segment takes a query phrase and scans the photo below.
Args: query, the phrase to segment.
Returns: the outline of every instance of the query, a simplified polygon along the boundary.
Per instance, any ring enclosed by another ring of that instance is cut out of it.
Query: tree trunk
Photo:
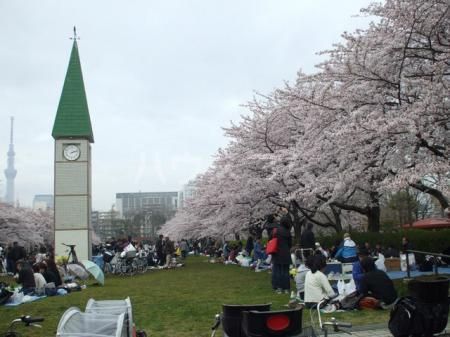
[[[343,231],[341,217],[341,210],[331,205],[330,204],[330,208],[332,211],[333,215],[335,219],[335,224],[336,226],[334,228],[338,233]]]
[[[301,233],[301,229],[305,222],[304,217],[300,217],[298,207],[294,204],[296,203],[291,203],[292,208],[291,206],[292,212],[291,212],[293,219],[293,224],[294,232],[293,245],[298,244],[300,244]]]
[[[442,194],[442,192],[436,189],[429,187],[425,185],[420,182],[413,184],[409,184],[414,188],[415,188],[422,192],[426,193],[432,196],[438,200],[440,204],[442,209],[449,207],[449,202],[446,197]]]
[[[371,204],[367,209],[368,227],[368,231],[371,232],[379,232],[380,230],[380,213],[379,198],[379,194],[376,192],[371,192],[370,195],[371,200]]]

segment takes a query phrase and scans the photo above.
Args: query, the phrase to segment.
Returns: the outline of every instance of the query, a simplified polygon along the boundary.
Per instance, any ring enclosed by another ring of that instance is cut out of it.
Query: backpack
[[[390,313],[390,317],[388,325],[390,331],[394,337],[407,336],[411,334],[413,329],[413,324],[416,314],[416,302],[414,298],[410,297],[401,297],[397,302],[392,309]]]
[[[1,305],[5,304],[14,293],[10,291],[5,287],[0,287],[0,305]]]
[[[352,310],[358,308],[359,302],[363,297],[363,295],[357,293],[359,292],[355,291],[345,297],[340,301],[341,305],[341,308],[344,310]]]
[[[395,305],[390,314],[390,318],[388,326],[394,337],[414,335],[431,335],[442,332],[445,328],[448,320],[449,306],[449,302],[447,301],[440,303],[427,303],[421,302],[412,297],[401,297]]]

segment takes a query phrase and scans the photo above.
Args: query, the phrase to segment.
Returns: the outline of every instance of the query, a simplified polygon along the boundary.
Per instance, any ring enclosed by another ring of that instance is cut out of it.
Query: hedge
[[[450,247],[450,229],[437,230],[435,231],[415,229],[406,229],[408,230],[379,233],[367,232],[352,232],[351,235],[352,238],[358,246],[362,245],[368,241],[373,249],[378,242],[385,248],[391,246],[399,250],[401,249],[402,236],[406,236],[411,244],[414,250],[437,253],[441,253]],[[335,244],[336,241],[342,241],[343,237],[343,233],[339,233],[330,236],[316,237],[323,247],[330,247]]]

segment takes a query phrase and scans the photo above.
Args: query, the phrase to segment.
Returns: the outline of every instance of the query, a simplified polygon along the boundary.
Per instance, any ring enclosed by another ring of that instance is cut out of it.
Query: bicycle
[[[317,331],[314,331],[314,327],[313,310],[317,311],[318,320],[319,324],[319,328],[324,337],[328,337],[328,327],[332,327],[334,332],[343,332],[351,335],[351,332],[340,328],[351,328],[352,324],[349,322],[341,322],[337,321],[333,316],[330,321],[322,322],[321,309],[331,302],[335,298],[325,298],[317,304],[318,305],[311,308],[310,307],[311,330],[311,336],[318,336]]]
[[[63,245],[70,248],[69,255],[68,253],[67,259],[67,263],[69,263],[70,259],[71,256],[72,258],[72,263],[78,264],[79,261],[78,260],[77,255],[75,249],[76,245],[70,245],[63,243],[61,244]]]
[[[20,316],[22,317],[13,320],[10,324],[7,331],[3,334],[2,333],[1,337],[19,337],[22,335],[14,329],[17,323],[22,323],[27,327],[31,326],[36,327],[42,328],[42,326],[36,323],[45,321],[44,320],[44,318],[38,317],[24,316]]]

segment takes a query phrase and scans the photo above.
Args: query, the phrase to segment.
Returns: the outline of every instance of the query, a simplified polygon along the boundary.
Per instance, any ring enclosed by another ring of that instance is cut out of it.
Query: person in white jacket
[[[306,273],[310,271],[310,269],[303,260],[297,269],[297,274],[296,272],[295,278],[297,293],[297,298],[301,300],[305,299],[304,298],[305,284]]]
[[[308,261],[308,265],[310,266],[311,270],[306,273],[304,289],[305,293],[305,306],[308,308],[314,307],[316,305],[323,299],[333,297],[336,295],[329,282],[327,276],[323,272],[326,266],[326,258],[322,255],[315,255],[311,257],[311,262]]]

